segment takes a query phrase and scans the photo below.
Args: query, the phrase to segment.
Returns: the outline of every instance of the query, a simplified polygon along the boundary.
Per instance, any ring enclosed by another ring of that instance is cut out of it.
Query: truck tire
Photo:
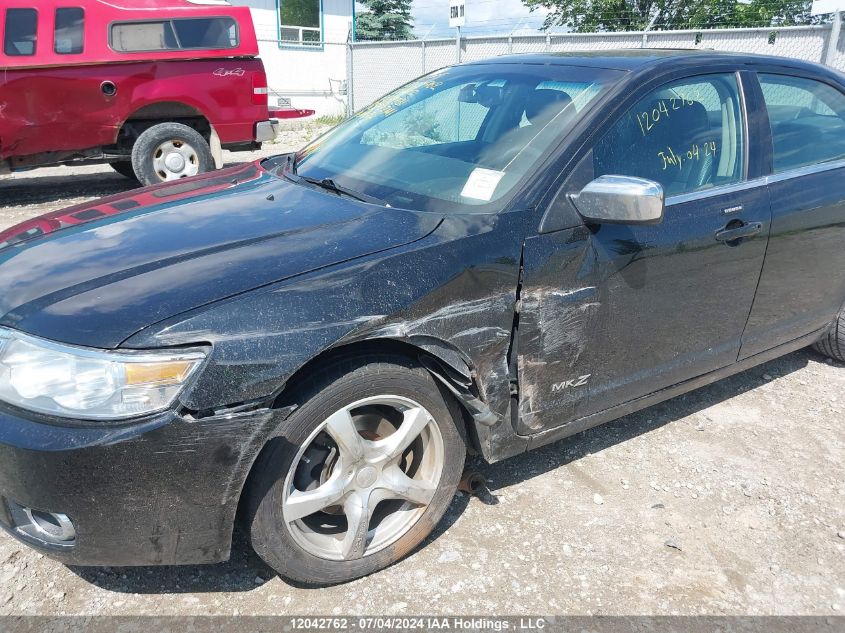
[[[132,149],[132,166],[139,180],[145,185],[177,180],[213,170],[215,165],[209,144],[197,131],[183,124],[168,122],[155,125],[142,133],[135,142]]]
[[[136,181],[138,180],[133,167],[131,161],[124,161],[120,162],[108,163],[112,169],[119,174],[131,180]]]
[[[403,357],[391,355],[339,361],[320,372],[298,391],[297,408],[285,423],[280,435],[267,443],[252,470],[245,492],[244,517],[246,530],[257,554],[281,575],[304,585],[330,585],[362,577],[397,562],[417,547],[432,532],[452,501],[462,474],[466,455],[461,412],[455,400],[419,365]]]
[[[822,354],[840,362],[845,362],[845,306],[836,317],[836,319],[821,339],[814,344],[814,348]]]

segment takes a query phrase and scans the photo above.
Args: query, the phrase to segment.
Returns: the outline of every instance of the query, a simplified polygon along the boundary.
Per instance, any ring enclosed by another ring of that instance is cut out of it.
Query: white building
[[[231,4],[250,7],[259,40],[260,55],[264,62],[271,91],[271,104],[275,96],[288,99],[293,107],[316,110],[317,116],[343,114],[346,107],[346,83],[347,43],[354,30],[355,11],[354,0],[229,0]]]

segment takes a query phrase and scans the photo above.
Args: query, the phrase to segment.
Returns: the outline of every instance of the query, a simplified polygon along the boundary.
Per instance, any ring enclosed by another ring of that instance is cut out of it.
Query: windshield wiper
[[[284,172],[284,177],[293,182],[299,182],[303,181],[313,185],[335,193],[339,195],[344,195],[365,203],[375,204],[387,207],[391,206],[388,202],[382,199],[339,185],[329,178],[321,179],[313,178],[299,175],[290,171]]]

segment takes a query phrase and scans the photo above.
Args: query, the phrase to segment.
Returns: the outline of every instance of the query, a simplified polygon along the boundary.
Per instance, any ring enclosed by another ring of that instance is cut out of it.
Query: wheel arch
[[[426,336],[401,339],[378,337],[348,342],[328,348],[305,363],[292,374],[276,397],[274,406],[283,407],[292,403],[298,387],[312,375],[328,365],[367,356],[391,354],[405,357],[419,363],[443,386],[449,391],[459,404],[463,415],[462,430],[469,450],[474,453],[481,452],[482,448],[478,436],[476,425],[480,424],[488,426],[498,421],[498,417],[487,406],[483,399],[483,392],[471,364],[459,350],[445,341]]]
[[[164,122],[176,122],[189,124],[209,141],[214,131],[214,126],[211,120],[198,105],[180,100],[159,100],[139,104],[121,124],[117,135],[116,144],[120,146],[130,140],[134,141],[142,132],[156,124]]]
[[[439,384],[443,384],[443,376],[431,371],[434,366],[426,363],[430,361],[447,364],[463,356],[460,351],[442,341],[440,354],[435,350],[439,347],[428,336],[401,340],[387,337],[374,337],[336,345],[326,349],[299,367],[288,379],[274,398],[272,408],[279,411],[286,410],[291,413],[297,405],[295,394],[308,381],[309,377],[333,364],[359,358],[390,355],[399,356],[419,363],[431,373]],[[271,446],[272,440],[278,436],[278,428],[285,424],[289,414],[282,418],[276,431],[267,436],[251,462],[241,483],[234,521],[242,525],[245,518],[244,495],[254,481],[253,473],[262,456]],[[483,446],[479,439],[477,423],[465,402],[455,395],[463,419],[458,421],[460,434],[465,440],[467,451],[472,454],[483,454]],[[476,382],[474,374],[467,365],[472,381]]]

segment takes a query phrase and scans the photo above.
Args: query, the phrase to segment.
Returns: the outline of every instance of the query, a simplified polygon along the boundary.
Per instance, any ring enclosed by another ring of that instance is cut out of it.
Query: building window
[[[31,56],[35,54],[36,48],[37,22],[37,13],[35,9],[23,8],[25,9],[7,9],[4,38],[4,51],[7,56]]]
[[[81,8],[57,8],[55,19],[54,48],[56,54],[80,54],[83,52],[84,40],[84,10]]]
[[[322,0],[279,0],[280,32],[280,40],[283,45],[322,46]]]
[[[239,40],[237,25],[233,19],[226,17],[218,18],[198,18],[148,22],[133,22],[117,23],[111,26],[111,47],[118,52],[138,52],[195,49],[213,50],[234,48],[238,46]]]

